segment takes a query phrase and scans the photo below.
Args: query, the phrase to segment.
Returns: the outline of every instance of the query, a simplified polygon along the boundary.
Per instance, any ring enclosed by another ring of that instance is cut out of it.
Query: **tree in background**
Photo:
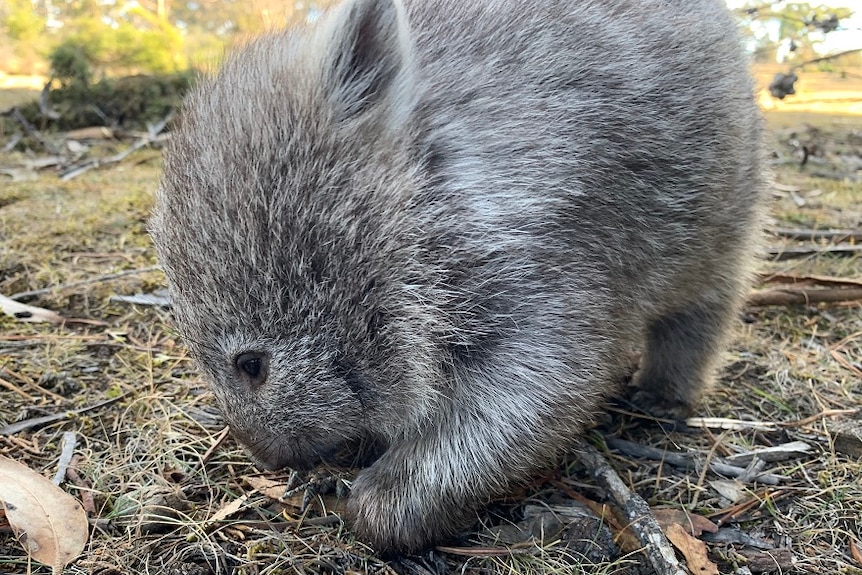
[[[795,84],[798,79],[798,72],[807,65],[818,65],[820,69],[834,69],[835,59],[844,58],[845,64],[860,63],[859,55],[862,51],[862,39],[860,47],[835,54],[821,54],[817,48],[825,39],[827,35],[841,29],[844,21],[854,14],[852,9],[845,7],[814,5],[807,2],[757,1],[749,2],[738,10],[743,20],[743,29],[754,49],[755,62],[772,63],[780,60],[789,66],[788,70],[776,74],[769,88],[771,95],[780,99],[795,92]]]
[[[137,73],[169,73],[179,71],[188,67],[183,52],[183,37],[181,31],[167,20],[135,3],[101,13],[84,14],[64,21],[61,41],[55,49],[69,50],[76,46],[89,62],[93,71],[100,75],[127,75]]]
[[[264,31],[315,19],[321,10],[333,4],[335,0],[188,0],[177,2],[166,0],[0,0],[0,72],[4,64],[4,44],[47,59],[53,49],[60,49],[61,61],[76,52],[88,60],[93,76],[172,72],[189,67],[204,67],[219,60],[226,44]],[[33,73],[28,70],[14,69],[19,73]]]
[[[19,73],[30,73],[29,69],[38,69],[40,65],[44,68],[45,46],[42,41],[45,30],[45,20],[33,7],[31,0],[1,0],[0,5],[0,62],[4,62],[8,72]]]
[[[316,19],[318,13],[338,0],[113,0],[0,0],[0,66],[17,73],[45,72],[36,61],[50,59],[55,76],[65,81],[142,73],[167,73],[191,67],[204,68],[219,62],[226,44],[249,37],[261,31]],[[778,98],[792,92],[796,71],[815,56],[817,46],[825,36],[837,30],[851,13],[849,8],[823,6],[819,4],[770,0],[750,0],[737,10],[757,60],[761,62],[775,62],[778,55],[783,55],[791,69],[780,77],[773,92]],[[822,66],[832,62],[830,57],[815,60]]]
[[[779,58],[791,64],[799,63],[818,56],[816,49],[829,33],[839,30],[843,21],[853,15],[853,10],[845,7],[815,5],[805,2],[764,1],[760,0],[747,3],[736,11],[743,20],[743,31],[753,45],[756,59],[761,62],[776,62]]]

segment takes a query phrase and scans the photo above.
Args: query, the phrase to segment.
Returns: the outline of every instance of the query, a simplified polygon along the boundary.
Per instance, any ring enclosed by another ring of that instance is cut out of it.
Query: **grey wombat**
[[[630,375],[630,350],[645,349],[636,381],[644,395],[679,414],[691,408],[704,388],[746,287],[762,192],[760,124],[733,21],[719,0],[497,0],[348,0],[313,27],[263,36],[231,56],[216,77],[202,82],[189,97],[169,148],[151,231],[171,287],[177,324],[208,379],[236,436],[262,467],[308,468],[347,449],[376,444],[381,456],[354,480],[348,509],[355,532],[381,550],[414,550],[463,530],[483,502],[555,459],[590,420],[604,398]]]

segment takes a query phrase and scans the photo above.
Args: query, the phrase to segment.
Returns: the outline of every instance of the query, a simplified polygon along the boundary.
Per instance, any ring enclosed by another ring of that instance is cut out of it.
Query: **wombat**
[[[632,350],[644,351],[635,380],[639,400],[676,415],[692,410],[709,379],[747,286],[763,191],[761,126],[735,25],[721,0],[487,0],[347,0],[313,25],[265,35],[230,55],[215,77],[202,81],[187,99],[168,148],[151,231],[172,292],[175,320],[238,438],[260,467],[305,469],[372,445],[375,460],[352,481],[347,514],[355,533],[380,551],[413,551],[466,529],[482,504],[558,458],[632,372]]]

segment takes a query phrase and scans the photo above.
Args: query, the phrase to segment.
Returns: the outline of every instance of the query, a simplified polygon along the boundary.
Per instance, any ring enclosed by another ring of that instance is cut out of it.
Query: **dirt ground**
[[[299,480],[254,469],[227,433],[212,398],[171,327],[170,313],[162,307],[116,301],[115,296],[157,293],[165,284],[145,228],[160,170],[160,151],[146,148],[115,164],[62,182],[53,170],[32,168],[41,151],[0,154],[0,293],[63,314],[65,324],[35,323],[0,314],[0,452],[51,478],[57,472],[64,432],[73,432],[76,445],[62,488],[83,502],[91,525],[85,550],[64,572],[71,574],[159,573],[168,575],[321,573],[650,573],[625,522],[576,456],[488,506],[473,528],[447,546],[414,557],[382,558],[354,539],[337,514],[353,470],[327,470]],[[759,283],[740,321],[723,370],[700,412],[688,428],[672,428],[613,405],[588,437],[604,453],[628,487],[640,494],[664,523],[688,525],[707,550],[678,553],[698,573],[862,573],[862,305],[858,296],[862,273],[862,117],[849,107],[862,91],[836,78],[808,78],[828,83],[829,108],[772,102],[767,111],[776,176]],[[0,572],[42,574],[51,570],[28,560],[19,541],[0,523]],[[0,93],[0,109],[33,94],[22,88]],[[116,153],[124,144],[109,141],[91,144],[90,155]],[[732,464],[741,477],[718,473],[715,463]],[[772,457],[758,450],[791,445]]]

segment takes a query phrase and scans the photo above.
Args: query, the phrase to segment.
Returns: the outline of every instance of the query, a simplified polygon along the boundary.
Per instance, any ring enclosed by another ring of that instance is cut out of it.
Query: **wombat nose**
[[[238,355],[234,361],[238,378],[247,386],[252,389],[256,389],[265,382],[268,374],[269,356],[265,352],[250,351]]]

